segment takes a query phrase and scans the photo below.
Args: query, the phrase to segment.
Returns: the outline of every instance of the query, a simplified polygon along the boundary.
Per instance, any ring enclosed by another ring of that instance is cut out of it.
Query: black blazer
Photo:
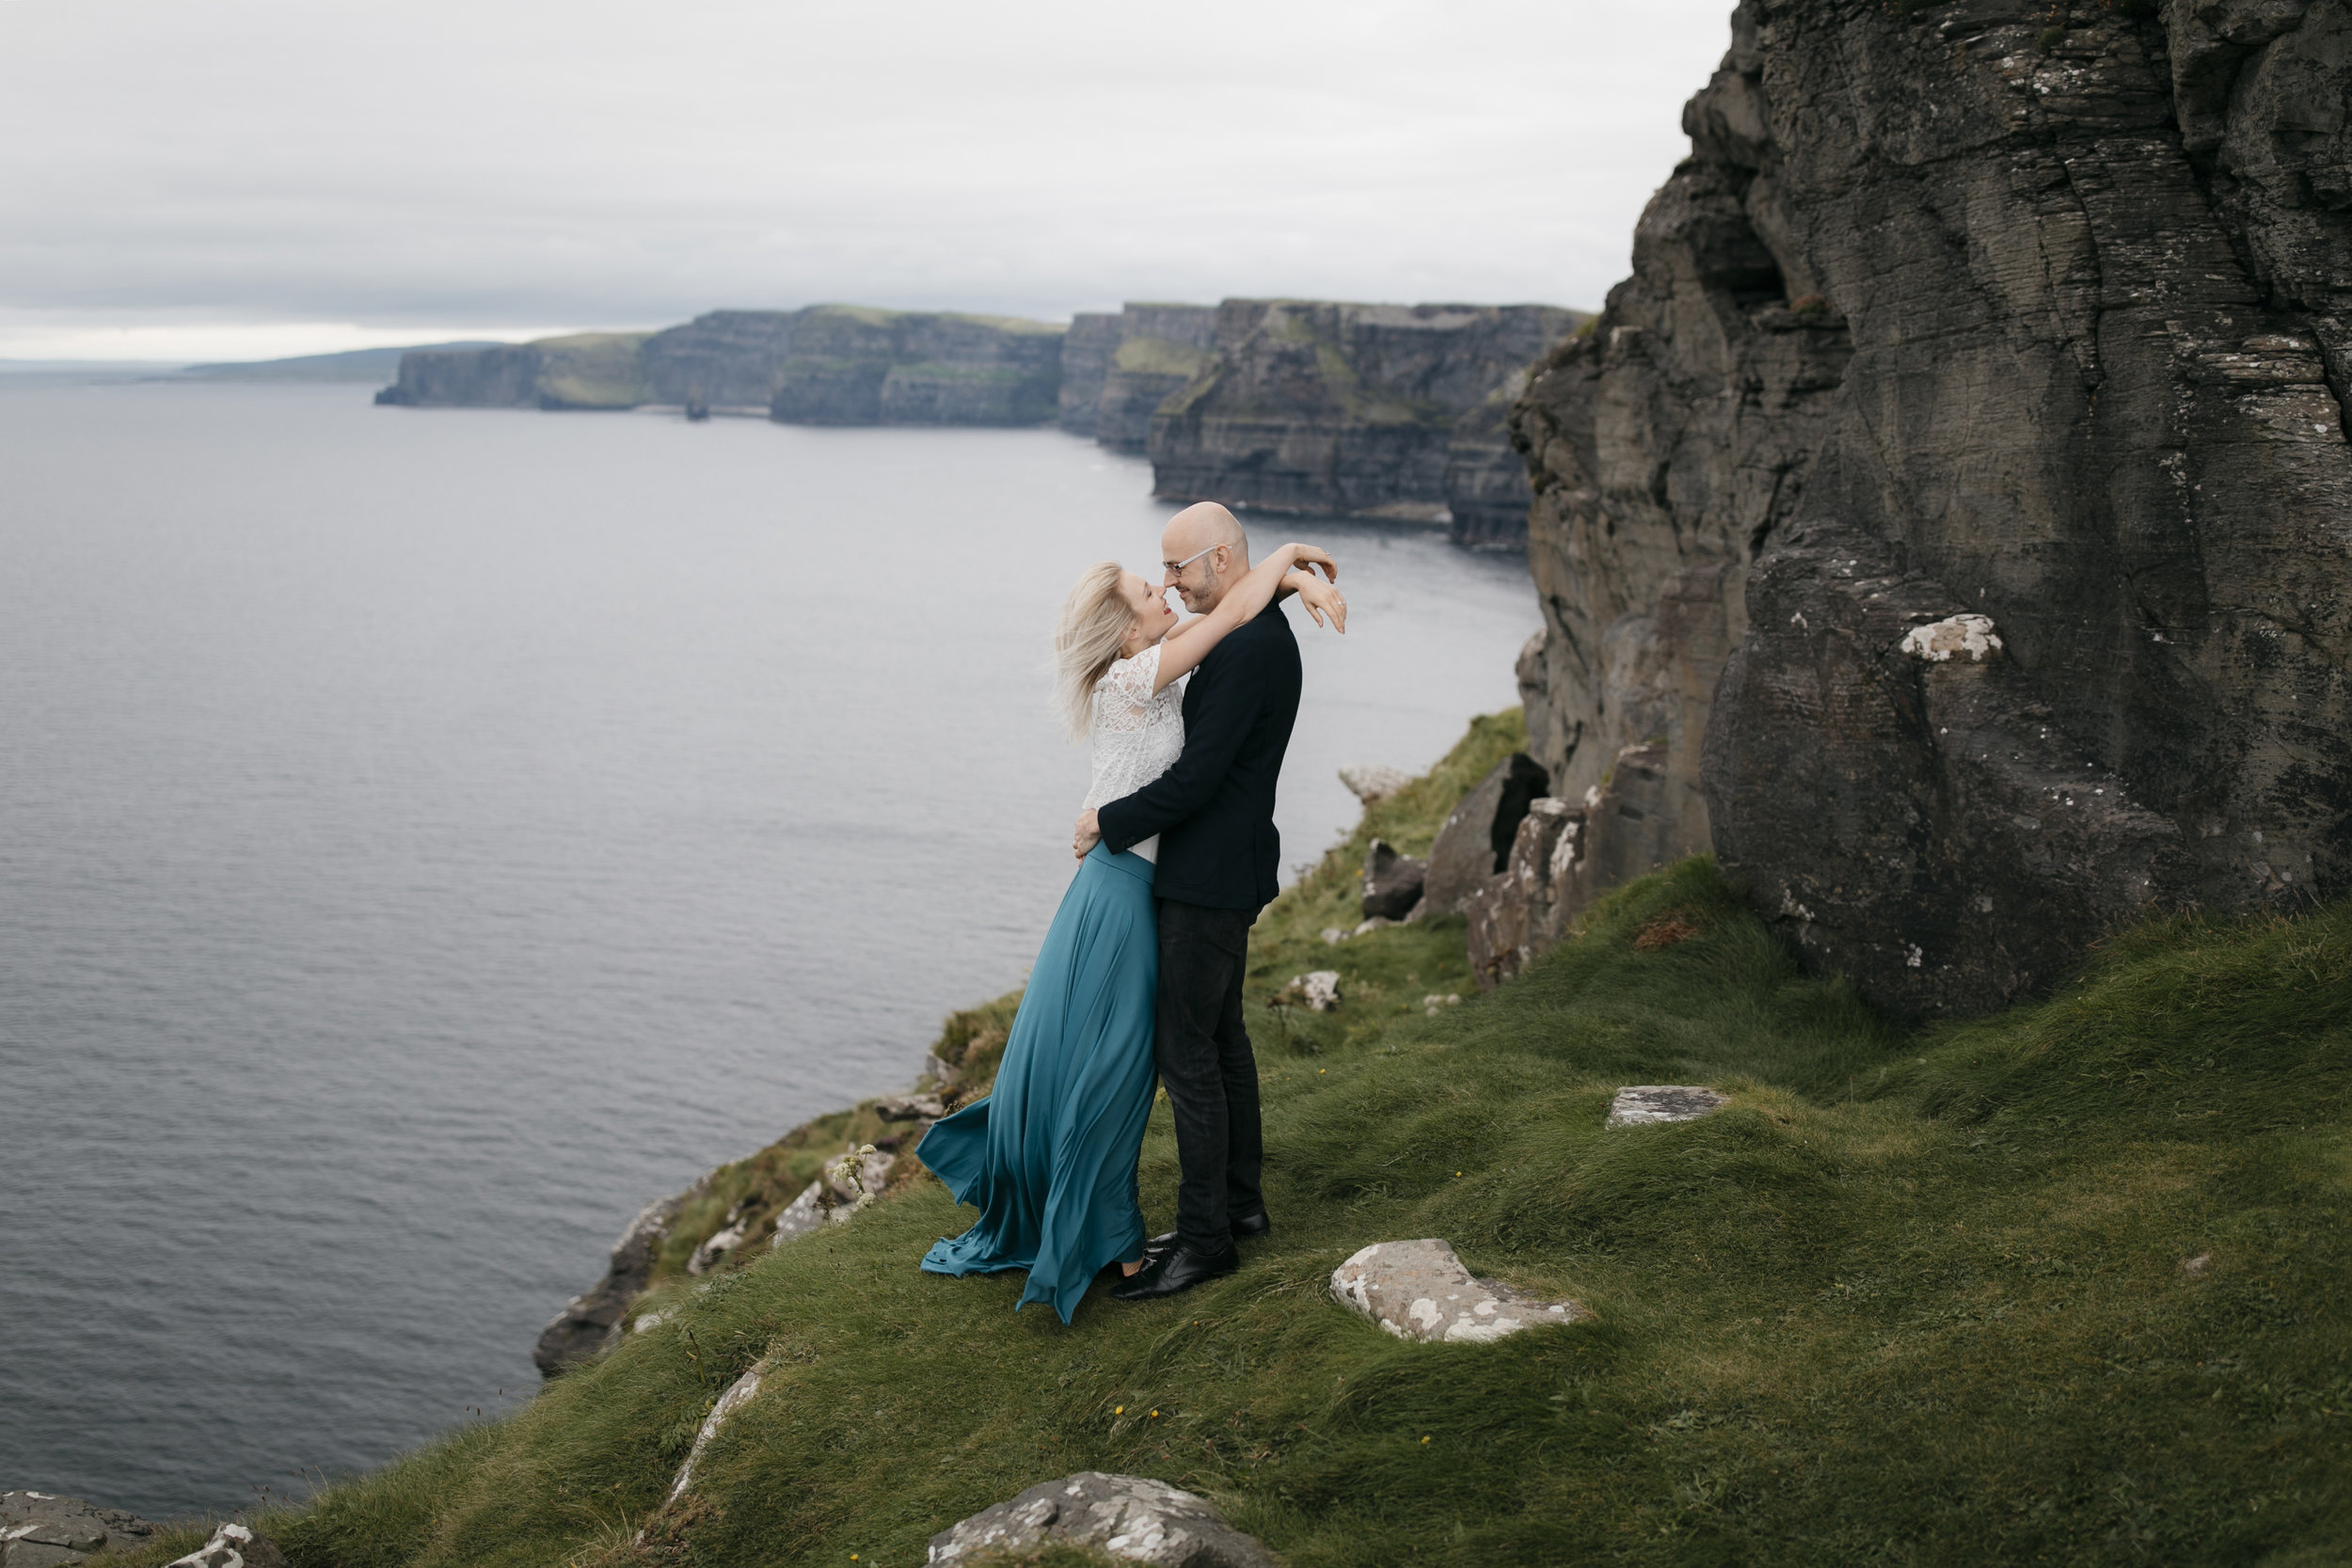
[[[1257,911],[1279,892],[1279,837],[1273,820],[1277,781],[1300,700],[1302,678],[1297,642],[1279,601],[1230,634],[1196,667],[1183,701],[1186,742],[1177,762],[1160,779],[1098,810],[1098,824],[1108,848],[1120,852],[1156,832],[1161,834],[1153,889],[1155,895],[1210,908]]]

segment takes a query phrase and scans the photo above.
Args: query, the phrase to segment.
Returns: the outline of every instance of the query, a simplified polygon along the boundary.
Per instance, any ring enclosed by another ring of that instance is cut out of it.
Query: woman
[[[1042,1300],[1067,1323],[1094,1275],[1115,1260],[1131,1275],[1142,1263],[1146,1237],[1136,1187],[1136,1161],[1153,1094],[1152,1024],[1157,953],[1152,890],[1156,839],[1114,855],[1098,844],[1084,860],[1047,933],[1012,1026],[992,1094],[933,1125],[916,1152],[959,1200],[982,1211],[970,1230],[931,1246],[921,1267],[948,1275],[1026,1268],[1030,1278],[1017,1307]],[[1056,637],[1058,702],[1072,735],[1091,740],[1092,780],[1083,809],[1097,807],[1149,784],[1173,765],[1183,748],[1182,681],[1222,639],[1286,591],[1296,592],[1320,625],[1327,612],[1343,628],[1343,600],[1300,564],[1319,565],[1334,579],[1337,566],[1323,551],[1293,543],[1252,570],[1208,613],[1180,626],[1161,589],[1107,561],[1089,567],[1067,599]]]

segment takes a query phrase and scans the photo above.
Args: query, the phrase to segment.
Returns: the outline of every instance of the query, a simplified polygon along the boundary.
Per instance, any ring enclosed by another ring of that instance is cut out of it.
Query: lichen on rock
[[[1169,1568],[1277,1568],[1278,1560],[1261,1543],[1232,1528],[1207,1499],[1148,1478],[1088,1471],[1040,1483],[931,1537],[925,1561],[931,1568],[997,1559],[1055,1544],[1097,1547],[1115,1559]]]
[[[1487,1343],[1534,1326],[1565,1324],[1594,1316],[1577,1301],[1541,1301],[1501,1283],[1472,1277],[1447,1242],[1435,1238],[1369,1244],[1350,1257],[1330,1276],[1332,1297],[1396,1338],[1428,1342]]]

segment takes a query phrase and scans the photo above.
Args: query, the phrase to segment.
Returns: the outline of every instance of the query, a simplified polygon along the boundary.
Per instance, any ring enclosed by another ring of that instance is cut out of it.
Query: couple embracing
[[[1226,508],[1203,502],[1176,514],[1163,534],[1163,584],[1104,562],[1089,569],[1068,597],[1056,637],[1058,701],[1072,732],[1090,740],[1093,777],[1073,847],[1081,863],[1034,963],[991,1095],[932,1125],[916,1152],[957,1199],[982,1212],[969,1231],[931,1246],[921,1267],[946,1275],[1027,1270],[1021,1306],[1044,1301],[1067,1323],[1095,1275],[1117,1264],[1125,1277],[1111,1292],[1121,1301],[1168,1296],[1238,1268],[1237,1243],[1271,1228],[1260,1183],[1263,1149],[1256,1068],[1242,1012],[1248,930],[1277,889],[1276,784],[1302,691],[1298,648],[1279,599],[1295,592],[1317,621],[1345,629],[1332,558],[1310,546],[1290,544],[1253,568],[1241,526]],[[1147,1241],[1136,1169],[1157,1080],[1173,1110],[1181,1169],[1175,1230]],[[1164,594],[1175,589],[1196,618],[1179,624]]]

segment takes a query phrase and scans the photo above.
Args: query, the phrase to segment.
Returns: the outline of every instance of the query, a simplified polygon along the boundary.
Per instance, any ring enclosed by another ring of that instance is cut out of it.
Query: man
[[[1174,1115],[1181,1167],[1176,1229],[1136,1275],[1111,1291],[1118,1300],[1145,1300],[1170,1295],[1239,1268],[1236,1240],[1266,1234],[1271,1227],[1260,1185],[1263,1148],[1257,1071],[1242,1012],[1248,935],[1259,911],[1277,895],[1279,840],[1273,819],[1276,784],[1301,694],[1301,665],[1295,638],[1279,601],[1228,636],[1195,670],[1183,702],[1186,743],[1177,763],[1157,781],[1079,818],[1075,847],[1082,854],[1098,836],[1118,852],[1155,833],[1161,834],[1154,885],[1159,955],[1153,1056]],[[1202,502],[1176,514],[1163,532],[1165,579],[1194,613],[1207,613],[1250,567],[1246,534],[1225,507]]]

